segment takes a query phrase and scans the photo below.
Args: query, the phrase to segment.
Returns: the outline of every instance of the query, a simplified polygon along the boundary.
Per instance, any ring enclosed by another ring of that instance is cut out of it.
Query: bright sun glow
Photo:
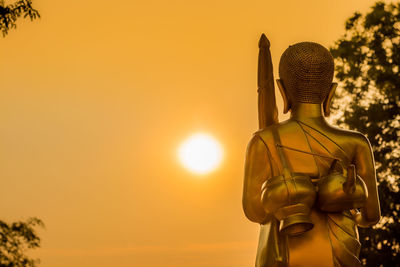
[[[184,167],[193,172],[199,174],[205,174],[210,172],[214,170],[220,163],[222,159],[222,149],[219,143],[212,136],[205,134],[199,133],[193,135],[183,142],[179,149],[179,158]]]

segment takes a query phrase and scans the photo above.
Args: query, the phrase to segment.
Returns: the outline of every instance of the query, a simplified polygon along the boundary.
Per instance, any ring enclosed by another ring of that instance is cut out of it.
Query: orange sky
[[[344,21],[355,11],[365,12],[374,2],[369,0],[304,1],[175,1],[93,1],[63,1],[35,0],[34,4],[43,17],[37,22],[19,22],[17,30],[0,40],[1,76],[0,105],[0,171],[1,175],[0,204],[1,218],[10,221],[36,215],[46,223],[46,230],[40,232],[43,247],[34,254],[42,259],[42,267],[115,267],[136,266],[140,267],[171,266],[199,267],[208,266],[228,267],[252,266],[255,258],[259,227],[245,219],[241,207],[241,198],[244,154],[248,140],[257,127],[256,84],[258,38],[264,31],[271,41],[275,70],[281,54],[288,45],[301,41],[313,41],[329,46],[344,33]],[[219,170],[201,178],[184,170],[177,161],[176,151],[181,141],[196,131],[206,131],[222,142],[226,156]]]

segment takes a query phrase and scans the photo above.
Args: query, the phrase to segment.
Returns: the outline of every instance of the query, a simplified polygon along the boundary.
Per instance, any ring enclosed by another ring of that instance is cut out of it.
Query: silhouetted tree
[[[379,224],[373,228],[359,229],[362,248],[360,257],[366,266],[399,266],[400,262],[400,219],[399,215],[400,207],[399,179],[400,175],[400,72],[400,3],[388,4],[377,2],[367,14],[356,13],[346,21],[345,27],[346,31],[344,36],[337,41],[331,49],[336,65],[336,77],[342,85],[338,93],[344,101],[333,103],[336,109],[337,123],[342,126],[362,132],[369,138],[373,149],[376,162],[380,201],[383,218]]]
[[[25,222],[22,221],[14,222],[10,224],[0,220],[0,267],[35,267],[39,260],[29,258],[26,254],[26,250],[40,247],[40,239],[33,228],[37,226],[45,227],[43,223],[39,218],[30,218]],[[21,15],[25,18],[28,17],[32,20],[40,17],[39,12],[32,7],[32,0],[21,0],[17,1],[13,4],[6,5],[4,0],[0,0],[0,30],[5,37],[9,30],[16,27],[16,21]]]
[[[8,31],[13,28],[16,28],[16,21],[19,17],[23,16],[24,18],[28,17],[32,20],[36,19],[41,17],[38,11],[32,7],[32,0],[19,0],[12,4],[6,5],[4,0],[0,0],[0,30],[2,31],[3,37],[7,35]]]
[[[40,247],[40,239],[34,229],[37,226],[44,227],[43,223],[40,219],[34,218],[29,218],[26,222],[20,221],[9,224],[0,220],[0,267],[35,267],[39,260],[29,258],[26,254],[26,250]]]

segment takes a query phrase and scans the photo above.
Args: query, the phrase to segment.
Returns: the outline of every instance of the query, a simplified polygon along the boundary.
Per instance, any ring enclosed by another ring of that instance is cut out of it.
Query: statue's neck
[[[291,118],[299,120],[303,119],[312,118],[323,118],[322,104],[298,103],[296,103],[292,108],[291,114]]]

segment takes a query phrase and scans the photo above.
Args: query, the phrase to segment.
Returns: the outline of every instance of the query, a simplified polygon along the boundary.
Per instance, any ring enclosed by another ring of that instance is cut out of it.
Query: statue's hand
[[[350,212],[354,221],[355,222],[357,226],[365,228],[370,227],[376,224],[379,221],[373,220],[367,220],[363,214],[363,213],[356,209],[351,209]]]
[[[363,223],[362,216],[361,212],[359,210],[355,209],[351,209],[350,212],[352,216],[353,220],[356,224],[358,226],[362,226],[361,224]]]
[[[361,214],[359,210],[357,209],[351,209],[350,212],[354,220],[356,220],[356,217],[360,216]]]

